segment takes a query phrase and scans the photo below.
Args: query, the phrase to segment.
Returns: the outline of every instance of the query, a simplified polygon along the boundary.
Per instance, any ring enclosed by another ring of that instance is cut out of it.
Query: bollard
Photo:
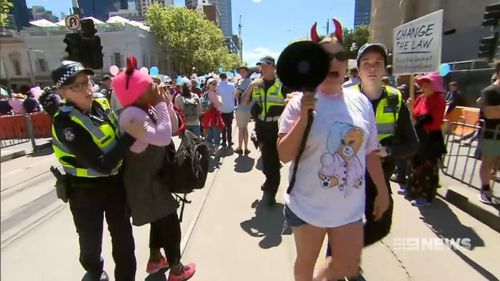
[[[35,140],[35,135],[31,118],[30,114],[25,114],[25,119],[28,136],[30,138],[33,150],[33,152],[37,152],[37,148]]]

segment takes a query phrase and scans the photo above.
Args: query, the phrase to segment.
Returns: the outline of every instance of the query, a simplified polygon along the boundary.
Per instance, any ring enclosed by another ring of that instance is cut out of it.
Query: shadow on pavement
[[[255,200],[250,207],[255,208],[255,216],[248,220],[241,222],[240,225],[244,231],[253,237],[263,237],[259,244],[260,248],[267,249],[279,246],[282,241],[282,233],[288,234],[288,231],[284,230],[283,204],[278,203],[271,207],[259,200]]]
[[[484,247],[485,244],[482,238],[477,234],[473,228],[462,224],[456,215],[440,198],[436,198],[431,206],[420,208],[420,212],[422,216],[422,220],[431,227],[431,228],[439,237],[449,239],[462,239],[466,238],[470,239],[470,249],[463,248],[459,246],[455,248],[452,248],[453,252],[488,280],[498,280],[494,275],[463,253],[468,250],[473,251],[475,247]]]
[[[245,155],[239,155],[235,160],[235,162],[234,171],[238,173],[244,173],[249,172],[252,170],[255,163],[255,160]]]
[[[263,163],[262,156],[260,156],[257,161],[257,163],[255,167],[258,170],[262,171],[263,167]]]
[[[211,173],[215,171],[215,169],[219,168],[222,163],[221,162],[221,158],[224,158],[226,154],[225,148],[222,148],[222,147],[217,150],[213,152],[213,155],[211,155],[211,158],[208,170],[209,173]]]
[[[148,275],[145,279],[145,281],[167,281],[167,276],[165,274],[166,270],[160,270],[159,272],[152,274]]]
[[[27,156],[29,157],[37,157],[49,155],[53,153],[54,152],[52,146],[48,146],[46,147],[38,148],[37,146],[37,151],[32,153]]]

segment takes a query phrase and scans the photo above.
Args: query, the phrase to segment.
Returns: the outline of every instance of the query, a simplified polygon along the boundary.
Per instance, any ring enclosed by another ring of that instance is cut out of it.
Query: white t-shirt
[[[344,94],[328,95],[316,92],[317,101],[313,124],[308,138],[304,152],[301,157],[294,187],[290,194],[285,194],[285,201],[288,207],[301,219],[314,226],[321,227],[336,227],[360,220],[364,214],[365,204],[365,156],[378,148],[377,130],[372,106],[366,97],[360,93],[344,90]],[[288,103],[279,121],[279,134],[288,133],[300,116],[300,100],[303,94],[299,94]],[[294,160],[290,168],[289,179],[293,172]]]
[[[235,85],[226,81],[221,81],[218,86],[217,91],[219,95],[222,99],[222,104],[220,107],[220,111],[223,113],[230,113],[234,111],[235,107],[235,102],[234,98],[235,92]]]

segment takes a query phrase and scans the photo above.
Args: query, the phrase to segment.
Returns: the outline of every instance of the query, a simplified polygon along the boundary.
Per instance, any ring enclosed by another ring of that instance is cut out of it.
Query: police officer
[[[108,276],[103,270],[103,260],[101,256],[104,215],[112,238],[113,254],[115,265],[115,281],[135,281],[136,263],[132,230],[126,204],[125,193],[121,173],[122,159],[136,139],[127,134],[118,139],[117,120],[106,99],[93,99],[91,76],[95,73],[77,62],[63,61],[62,65],[51,74],[58,92],[65,100],[59,111],[55,114],[53,122],[53,146],[55,154],[65,173],[65,185],[74,222],[79,236],[80,254],[80,263],[87,272],[82,280],[108,280]],[[141,133],[143,124],[133,123],[126,130],[131,133]]]
[[[256,120],[256,129],[257,137],[261,147],[263,164],[263,172],[266,178],[265,183],[260,187],[264,193],[263,199],[266,199],[270,207],[276,203],[275,197],[280,183],[280,163],[277,148],[278,124],[278,120],[284,109],[284,104],[285,96],[283,93],[282,85],[275,73],[275,59],[269,56],[260,59],[258,63],[262,77],[253,81],[249,86],[243,96],[242,104],[248,105],[251,100],[255,101],[256,106],[259,108]]]
[[[375,43],[367,43],[360,48],[357,57],[357,62],[361,83],[346,89],[347,93],[351,92],[352,94],[361,93],[367,97],[372,104],[375,115],[378,134],[378,138],[380,143],[380,150],[379,154],[382,160],[384,175],[388,188],[390,189],[389,180],[395,169],[396,162],[402,160],[407,160],[417,152],[418,146],[418,139],[412,124],[409,112],[403,100],[401,92],[396,88],[389,86],[382,86],[381,80],[384,74],[387,61],[387,53],[384,45]],[[365,227],[365,245],[371,244],[381,239],[389,233],[392,220],[392,198],[389,209],[381,220],[375,222],[372,215],[374,198],[376,197],[376,189],[369,175],[366,176],[366,206],[365,213],[367,220]]]

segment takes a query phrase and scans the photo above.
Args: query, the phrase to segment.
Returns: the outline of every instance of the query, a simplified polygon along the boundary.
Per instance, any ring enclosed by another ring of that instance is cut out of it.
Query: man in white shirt
[[[354,67],[349,70],[349,75],[350,79],[342,85],[342,87],[347,88],[361,83],[360,77],[359,76],[357,67]]]
[[[235,88],[234,84],[227,81],[227,76],[225,73],[221,73],[219,76],[221,80],[217,89],[218,95],[222,98],[222,103],[220,109],[225,126],[222,133],[222,145],[231,147],[233,145],[232,138],[232,127],[233,115],[235,108]]]

